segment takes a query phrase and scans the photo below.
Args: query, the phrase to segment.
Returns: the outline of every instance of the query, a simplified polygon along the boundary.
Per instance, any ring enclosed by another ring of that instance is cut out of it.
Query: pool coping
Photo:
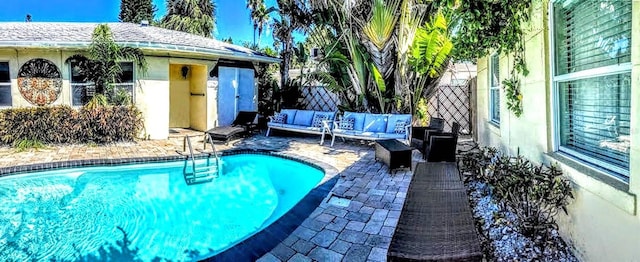
[[[223,150],[219,152],[220,156],[243,154],[254,154],[269,155],[304,163],[324,172],[324,176],[319,184],[303,197],[296,205],[267,227],[227,249],[211,257],[205,258],[198,261],[254,261],[270,251],[286,238],[315,210],[334,187],[339,177],[339,170],[332,166],[319,160],[278,150],[240,148]],[[140,157],[128,158],[88,159],[80,160],[62,161],[13,166],[0,168],[0,178],[24,173],[67,168],[123,165],[141,163],[149,163],[182,160],[187,160],[188,156],[176,155],[174,156]],[[210,157],[211,153],[194,154],[195,160]]]

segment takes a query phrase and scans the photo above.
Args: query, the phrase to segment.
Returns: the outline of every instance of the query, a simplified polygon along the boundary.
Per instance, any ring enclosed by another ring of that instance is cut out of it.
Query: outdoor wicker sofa
[[[310,134],[317,134],[321,135],[320,146],[324,143],[325,134],[329,134],[332,127],[336,112],[290,109],[282,109],[280,112],[275,114],[269,118],[269,122],[267,124],[268,129],[267,130],[266,136],[271,135],[271,129]]]

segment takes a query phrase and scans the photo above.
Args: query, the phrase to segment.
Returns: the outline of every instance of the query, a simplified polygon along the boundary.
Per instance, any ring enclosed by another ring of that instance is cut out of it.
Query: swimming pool
[[[210,257],[221,252],[273,223],[312,190],[325,176],[321,169],[296,161],[263,154],[236,154],[222,157],[222,174],[210,183],[186,185],[183,174],[184,161],[99,167],[74,168],[0,177],[0,257],[18,261],[35,259],[40,260],[75,260],[80,258],[99,259],[107,256],[125,259],[129,257],[149,261],[155,258],[174,260],[194,260]]]

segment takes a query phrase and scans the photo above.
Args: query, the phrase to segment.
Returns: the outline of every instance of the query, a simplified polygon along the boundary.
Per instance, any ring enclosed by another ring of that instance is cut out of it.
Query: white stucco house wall
[[[148,63],[148,72],[142,75],[129,61],[122,61],[123,75],[120,86],[127,89],[133,99],[133,103],[142,111],[144,122],[144,138],[163,139],[168,137],[170,128],[176,127],[204,130],[217,126],[230,124],[240,110],[257,110],[257,89],[254,72],[256,63],[278,63],[279,59],[261,54],[247,48],[200,36],[151,26],[128,23],[107,23],[117,43],[123,46],[136,47],[142,50]],[[71,55],[86,53],[96,23],[43,23],[8,22],[0,24],[0,108],[10,108],[46,105],[62,105],[81,106],[81,98],[85,91],[84,85],[68,60]],[[62,84],[56,88],[45,86],[25,90],[29,86],[21,81],[21,75],[29,74],[29,67],[47,68],[57,76]],[[45,94],[46,99],[35,99],[33,92]]]

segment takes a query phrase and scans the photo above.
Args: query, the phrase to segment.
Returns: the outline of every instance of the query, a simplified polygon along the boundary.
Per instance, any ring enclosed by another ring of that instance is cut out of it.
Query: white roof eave
[[[126,46],[139,48],[143,50],[155,51],[174,52],[191,54],[195,55],[200,54],[210,55],[222,58],[245,60],[268,63],[280,63],[282,59],[266,56],[264,56],[241,52],[189,46],[184,46],[169,44],[146,42],[116,42],[119,44]],[[49,48],[72,49],[86,49],[91,44],[87,42],[61,42],[39,41],[0,41],[0,47],[15,48]]]

